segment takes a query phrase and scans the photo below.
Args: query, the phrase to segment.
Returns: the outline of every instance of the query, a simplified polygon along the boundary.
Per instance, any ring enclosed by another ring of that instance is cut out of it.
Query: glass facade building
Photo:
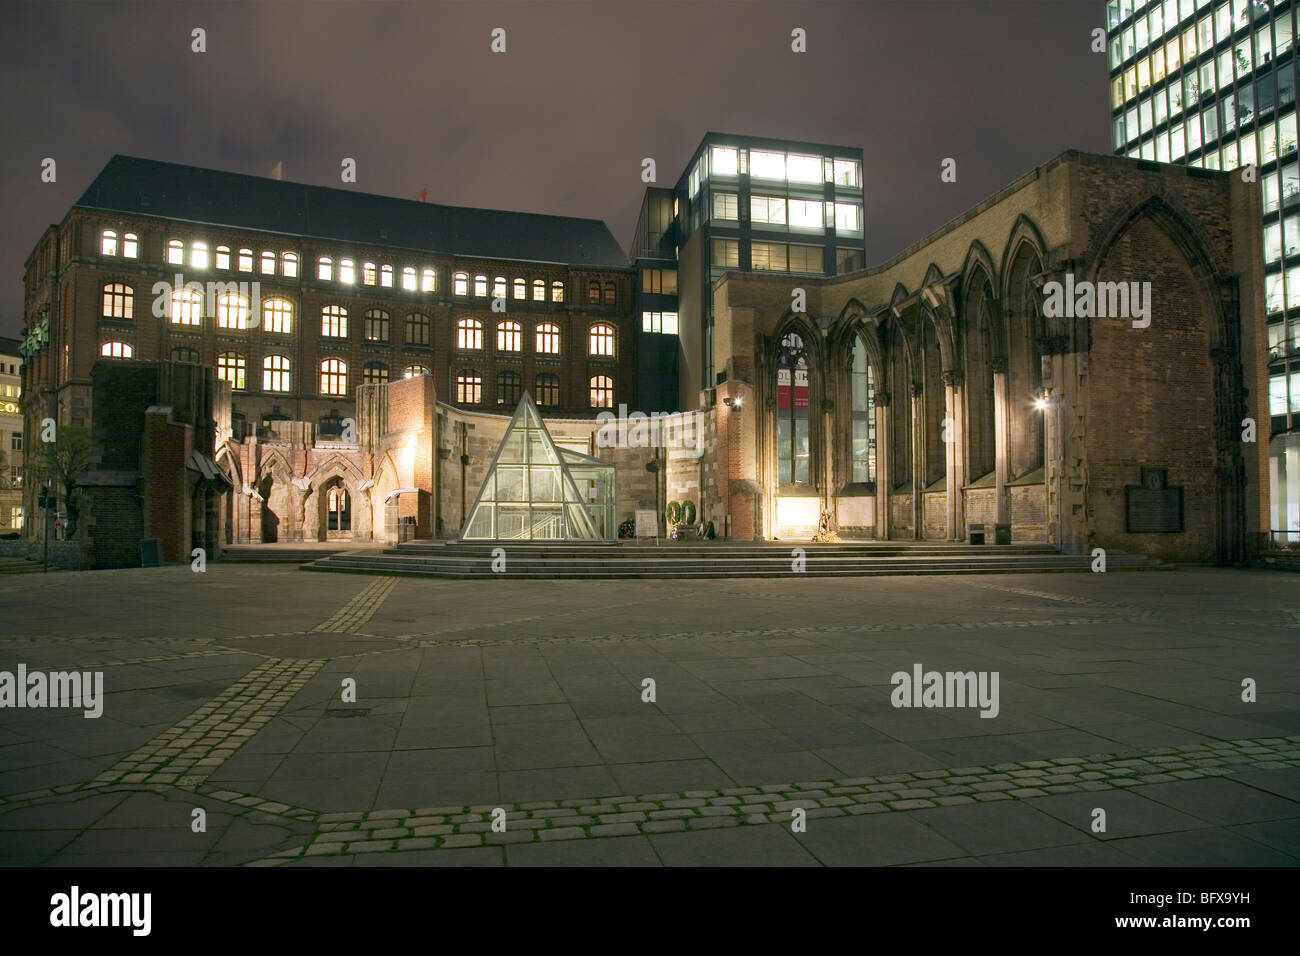
[[[1295,541],[1300,539],[1300,320],[1300,155],[1297,151],[1297,113],[1296,4],[1290,0],[1112,0],[1106,4],[1112,143],[1116,153],[1130,158],[1220,170],[1256,165],[1263,198],[1262,233],[1270,374],[1268,404],[1271,428],[1272,529]]]

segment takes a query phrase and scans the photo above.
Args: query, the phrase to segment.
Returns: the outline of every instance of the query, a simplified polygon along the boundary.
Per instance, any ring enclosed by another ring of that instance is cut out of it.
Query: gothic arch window
[[[855,336],[849,373],[850,385],[850,467],[849,481],[853,483],[875,483],[876,476],[875,381],[865,344],[860,336]]]
[[[776,431],[778,474],[780,486],[806,487],[811,485],[810,396],[809,366],[806,345],[798,332],[790,331],[780,340],[777,365],[777,427]]]
[[[1025,241],[1019,244],[1008,268],[1007,289],[1008,367],[1007,371],[1008,411],[1010,428],[1009,469],[1011,478],[1021,477],[1043,466],[1044,430],[1043,412],[1033,404],[1042,386],[1043,326],[1037,292],[1032,281],[1043,269],[1041,258],[1032,244]]]
[[[972,282],[965,320],[966,396],[967,418],[966,442],[968,458],[968,475],[973,482],[993,472],[996,466],[996,423],[993,373],[995,362],[1000,352],[1000,344],[995,339],[992,316],[992,287],[986,274],[980,269]]]

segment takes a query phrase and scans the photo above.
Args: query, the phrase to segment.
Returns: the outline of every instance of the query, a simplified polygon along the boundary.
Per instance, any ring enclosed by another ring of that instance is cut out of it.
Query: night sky
[[[640,159],[655,157],[660,185],[672,185],[702,135],[709,130],[855,146],[863,148],[868,264],[878,263],[1068,147],[1109,153],[1105,54],[1091,52],[1090,31],[1104,24],[1102,0],[883,0],[808,3],[645,0],[641,2],[528,2],[64,3],[0,3],[0,68],[4,77],[0,186],[6,223],[0,237],[0,334],[17,335],[22,323],[22,271],[43,228],[59,221],[114,152],[265,176],[281,160],[285,179],[413,198],[427,188],[428,201],[603,219],[626,248],[640,206]],[[343,187],[339,174],[342,157],[356,157],[359,182]],[[507,53],[488,51],[493,27],[507,30]],[[58,182],[40,183],[42,158],[56,158]],[[957,158],[957,182],[940,183],[940,161]],[[790,52],[792,28],[807,30],[808,53]],[[190,30],[207,29],[207,53],[191,53]]]

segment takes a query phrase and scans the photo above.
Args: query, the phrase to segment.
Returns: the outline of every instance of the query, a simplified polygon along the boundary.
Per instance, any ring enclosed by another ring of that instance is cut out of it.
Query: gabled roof
[[[400,247],[440,254],[599,267],[628,267],[627,258],[603,221],[597,220],[442,205],[130,157],[115,154],[77,202],[78,207],[320,239]]]

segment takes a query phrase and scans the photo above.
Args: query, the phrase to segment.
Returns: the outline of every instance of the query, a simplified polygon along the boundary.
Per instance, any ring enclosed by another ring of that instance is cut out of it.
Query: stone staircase
[[[452,578],[571,578],[584,579],[689,578],[695,579],[818,576],[850,577],[880,575],[1068,571],[1090,571],[1092,559],[1090,555],[1067,555],[1046,544],[976,546],[942,543],[863,542],[817,545],[804,542],[738,542],[634,544],[608,543],[448,543],[416,541],[377,551],[320,555],[302,566],[304,570]],[[1155,569],[1166,567],[1146,557],[1109,551],[1106,571]],[[504,553],[505,569],[492,570],[498,547]]]

